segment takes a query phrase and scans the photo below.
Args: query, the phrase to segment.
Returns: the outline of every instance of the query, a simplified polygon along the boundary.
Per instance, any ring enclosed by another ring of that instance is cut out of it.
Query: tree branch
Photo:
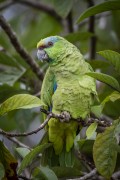
[[[14,0],[12,0],[16,3],[23,4],[29,6],[33,8],[35,8],[39,10],[43,11],[52,16],[58,20],[61,21],[62,19],[55,11],[54,9],[47,5],[42,4],[42,3],[35,0],[34,1],[32,0],[16,0],[18,1]]]
[[[89,173],[85,174],[83,177],[72,179],[66,179],[69,180],[85,180],[92,177],[97,174],[97,169],[96,168],[94,169]]]
[[[120,171],[118,171],[113,174],[111,179],[114,180],[120,179]]]
[[[90,59],[95,59],[96,47],[96,36],[92,36],[90,39],[89,51],[90,55],[89,54]],[[94,34],[95,32],[94,33],[95,23],[95,16],[93,16],[89,17],[88,31]],[[93,0],[88,0],[88,7],[94,6],[94,4]]]
[[[6,136],[6,138],[18,145],[18,146],[29,149],[30,150],[32,149],[28,146],[22,143],[17,139],[14,137],[12,138],[8,136]]]
[[[100,119],[89,118],[85,121],[80,118],[76,119],[70,117],[69,121],[64,114],[55,114],[46,110],[41,108],[40,111],[46,114],[47,116],[46,120],[40,125],[40,127],[35,130],[32,131],[27,133],[10,133],[6,132],[1,129],[0,130],[0,134],[4,135],[8,137],[13,137],[26,136],[38,133],[41,129],[43,129],[51,118],[55,118],[59,120],[62,124],[64,122],[69,123],[70,119],[71,120],[78,122],[78,124],[81,124],[83,126],[87,126],[94,122],[95,122],[99,123],[97,124],[103,127],[106,127],[111,125],[111,123],[107,123],[104,121],[98,120]]]
[[[89,173],[78,179],[79,180],[85,180],[92,177],[97,174],[97,169],[96,168],[94,169]]]
[[[38,126],[40,127],[35,130],[27,133],[9,133],[4,131],[0,129],[0,134],[4,135],[8,137],[15,137],[24,136],[28,136],[34,134],[35,134],[45,127],[49,120],[50,120],[52,116],[53,115],[49,114],[46,119],[40,126]]]
[[[67,21],[68,32],[70,33],[74,32],[73,22],[72,15],[72,10],[68,15],[66,19]]]
[[[37,76],[40,80],[43,80],[43,73],[41,69],[40,69],[38,65],[34,60],[24,48],[20,43],[15,33],[12,29],[10,25],[11,24],[8,24],[5,18],[1,15],[0,16],[0,25],[5,32],[9,38],[12,44],[21,57],[22,57],[31,68],[32,70]]]
[[[15,3],[11,0],[7,1],[6,1],[2,3],[0,3],[0,11],[1,11],[5,9],[14,4]]]
[[[27,178],[21,175],[19,175],[18,178],[25,180],[32,180],[29,178]]]

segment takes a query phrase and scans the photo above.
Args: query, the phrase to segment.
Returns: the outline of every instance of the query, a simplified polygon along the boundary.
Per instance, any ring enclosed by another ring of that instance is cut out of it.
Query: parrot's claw
[[[62,112],[61,114],[63,118],[60,119],[61,122],[69,122],[71,118],[70,113],[66,111]]]

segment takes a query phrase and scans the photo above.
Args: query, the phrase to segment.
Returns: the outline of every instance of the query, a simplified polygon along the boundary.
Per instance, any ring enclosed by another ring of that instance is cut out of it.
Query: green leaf
[[[4,52],[0,52],[0,63],[1,67],[0,74],[0,84],[7,84],[11,86],[13,86],[13,85],[25,72],[26,71],[25,68],[22,67],[13,57],[8,54]]]
[[[43,104],[40,99],[34,96],[27,94],[18,94],[20,95],[15,95],[11,97],[5,101],[0,105],[0,115],[2,115],[10,111],[17,109],[28,109],[36,107],[42,106]]]
[[[86,40],[94,35],[95,34],[93,34],[89,32],[76,32],[74,33],[69,33],[69,34],[65,36],[65,40],[66,38],[69,42],[74,43],[79,41],[83,41]]]
[[[91,112],[96,115],[95,116],[99,117],[98,118],[101,116],[103,109],[103,105],[99,104],[101,105],[96,105],[91,107]]]
[[[76,142],[78,143],[80,152],[86,154],[88,156],[92,156],[93,147],[94,141],[95,140],[87,139],[82,139]]]
[[[118,144],[117,139],[119,137],[120,129],[120,121],[119,119],[113,122],[115,123],[110,127],[106,128],[105,132],[102,133],[97,135],[97,137],[93,147],[93,156],[95,164],[96,167],[99,173],[107,179],[109,179],[114,171],[116,163],[117,156],[117,152],[116,145]]]
[[[86,18],[87,18],[96,14],[98,14],[102,12],[114,10],[120,10],[120,1],[118,0],[114,1],[110,1],[104,2],[102,3],[87,9],[87,10],[83,12],[80,16],[77,21],[77,23],[79,23]]]
[[[69,13],[72,8],[73,4],[73,0],[63,0],[57,1],[59,0],[53,0],[53,4],[56,12],[62,17],[65,18]]]
[[[119,154],[120,152],[120,146],[119,145],[115,145],[115,147],[114,147]]]
[[[45,180],[58,180],[58,179],[55,173],[54,172],[54,171],[47,167],[42,167],[41,165],[41,167],[36,169],[34,172],[33,176],[36,178],[42,179]]]
[[[104,106],[108,101],[110,101],[114,102],[119,99],[120,99],[120,93],[116,91],[115,91],[112,93],[103,100],[101,104]]]
[[[57,167],[52,167],[52,169],[55,173],[57,176],[57,177],[65,179],[65,178],[69,179],[67,178],[72,178],[73,176],[73,178],[78,176],[78,177],[82,175],[81,171],[78,169],[74,167],[63,167],[55,166]]]
[[[5,175],[6,179],[14,179],[18,180],[17,179],[16,169],[18,164],[16,159],[14,157],[4,145],[3,142],[0,141],[0,161],[4,167],[5,171]]]
[[[114,66],[116,71],[120,74],[120,54],[117,52],[110,50],[103,50],[105,51],[101,51],[97,53],[99,54],[105,58],[109,61],[110,61],[113,66]]]
[[[120,91],[120,87],[118,81],[114,78],[111,76],[101,73],[93,72],[88,72],[90,73],[85,73],[88,75],[104,83],[105,83],[110,86],[114,89],[118,91]]]
[[[50,146],[52,145],[49,143],[47,143],[43,145],[40,145],[36,147],[25,156],[18,170],[18,174],[22,174],[21,173],[27,166],[31,164],[34,159],[38,154],[43,152],[44,150]]]
[[[93,135],[97,128],[97,123],[95,122],[93,123],[87,128],[86,133],[87,139],[90,139]]]
[[[1,162],[0,164],[0,179],[2,180],[2,178],[3,178],[5,174],[5,170],[3,165],[2,164]]]
[[[74,152],[72,148],[69,152],[65,152],[65,163],[66,167],[73,167],[74,166],[75,158]]]
[[[20,147],[21,148],[16,148],[17,153],[23,158],[31,151],[29,149]]]

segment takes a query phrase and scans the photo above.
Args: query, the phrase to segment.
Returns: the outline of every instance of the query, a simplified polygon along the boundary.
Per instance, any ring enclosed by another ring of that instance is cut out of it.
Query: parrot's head
[[[37,49],[38,49],[37,53],[38,59],[39,59],[43,62],[44,61],[46,61],[50,63],[57,63],[57,60],[60,55],[64,53],[64,49],[66,48],[65,46],[65,42],[66,42],[70,43],[68,41],[63,38],[59,36],[52,36],[48,37],[39,41],[37,45]]]

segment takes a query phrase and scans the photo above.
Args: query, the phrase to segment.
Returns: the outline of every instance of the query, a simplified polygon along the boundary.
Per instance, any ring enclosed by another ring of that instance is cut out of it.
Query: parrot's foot
[[[70,113],[66,111],[65,111],[60,114],[64,117],[60,119],[60,122],[69,122],[71,118]]]

